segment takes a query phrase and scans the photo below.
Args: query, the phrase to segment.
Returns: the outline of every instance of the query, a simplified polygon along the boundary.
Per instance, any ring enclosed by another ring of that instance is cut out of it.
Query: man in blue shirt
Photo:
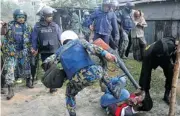
[[[103,0],[103,2],[102,7],[94,11],[90,16],[90,18],[88,23],[89,23],[88,27],[92,30],[94,31],[94,36],[93,40],[95,40],[99,38],[100,38],[109,45],[110,39],[111,34],[113,37],[113,39],[114,43],[118,43],[119,39],[119,31],[118,27],[117,20],[115,13],[111,10],[112,5],[110,0]]]

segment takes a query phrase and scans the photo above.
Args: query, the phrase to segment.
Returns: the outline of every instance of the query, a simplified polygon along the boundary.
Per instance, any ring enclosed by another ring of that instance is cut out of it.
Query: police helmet
[[[84,14],[86,16],[90,15],[91,14],[87,11],[85,11]]]
[[[40,11],[40,15],[43,19],[44,18],[48,16],[53,16],[54,12],[57,12],[57,10],[49,6],[47,6],[43,7]]]
[[[131,9],[136,6],[135,5],[133,2],[127,2],[126,5],[126,7]]]
[[[14,21],[15,19],[16,21],[16,17],[19,15],[24,15],[25,17],[25,22],[27,19],[27,15],[24,11],[20,9],[16,9],[13,14]]]
[[[117,0],[112,0],[111,3],[112,6],[117,7],[119,3],[118,2]]]
[[[111,0],[103,0],[103,4],[106,5],[110,5],[111,4]]]
[[[66,40],[73,40],[78,39],[78,35],[73,31],[71,30],[68,30],[64,31],[61,35],[61,42],[62,46],[63,44]]]

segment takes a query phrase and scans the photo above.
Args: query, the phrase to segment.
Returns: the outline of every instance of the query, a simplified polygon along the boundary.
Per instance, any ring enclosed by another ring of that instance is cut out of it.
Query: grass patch
[[[162,71],[163,70],[156,69],[158,70],[153,70],[152,72],[151,89],[154,92],[158,93],[158,92],[163,90],[164,88],[164,79],[165,81],[164,75]],[[126,66],[129,70],[132,75],[137,82],[139,82],[140,73],[141,71],[141,67],[142,63],[131,59],[125,59],[124,61]],[[109,76],[113,77],[119,75],[123,74],[123,73],[116,65],[112,63],[108,63],[108,68],[111,70],[116,70],[114,71],[108,71]],[[40,67],[41,65],[41,61],[39,64],[39,67],[37,74],[37,80],[41,80],[42,77],[44,73],[43,69]],[[135,89],[129,80],[128,78],[127,81],[127,89],[131,92],[135,91]],[[97,87],[99,86],[99,82],[98,82],[94,84],[93,87]],[[63,85],[62,89],[63,88],[65,88],[68,81],[66,81]]]
[[[163,70],[157,69],[152,71],[151,80],[151,91],[158,93],[164,89],[164,79],[165,81],[164,75],[162,71]],[[139,83],[139,81],[141,70],[142,63],[131,59],[127,59],[123,61],[125,62],[127,68],[128,68],[130,72],[136,81]],[[127,81],[127,88],[130,92],[135,91],[135,89],[129,80],[128,78]]]

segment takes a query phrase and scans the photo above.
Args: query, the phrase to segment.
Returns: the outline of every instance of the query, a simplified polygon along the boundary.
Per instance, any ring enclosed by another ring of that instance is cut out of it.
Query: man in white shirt
[[[147,27],[147,24],[144,18],[144,14],[139,10],[136,10],[134,13],[134,21],[135,25],[136,25],[134,29],[131,30],[131,35],[133,47],[133,55],[134,59],[138,61],[142,61],[143,57],[143,52],[146,46],[146,41],[144,35],[144,28]]]

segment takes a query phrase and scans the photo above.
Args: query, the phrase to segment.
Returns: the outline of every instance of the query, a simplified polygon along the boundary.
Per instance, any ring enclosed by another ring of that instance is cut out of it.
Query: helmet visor
[[[45,17],[53,17],[53,14],[45,14]]]
[[[17,19],[24,18],[25,20],[25,15],[19,14],[21,15],[17,15],[16,17]]]

